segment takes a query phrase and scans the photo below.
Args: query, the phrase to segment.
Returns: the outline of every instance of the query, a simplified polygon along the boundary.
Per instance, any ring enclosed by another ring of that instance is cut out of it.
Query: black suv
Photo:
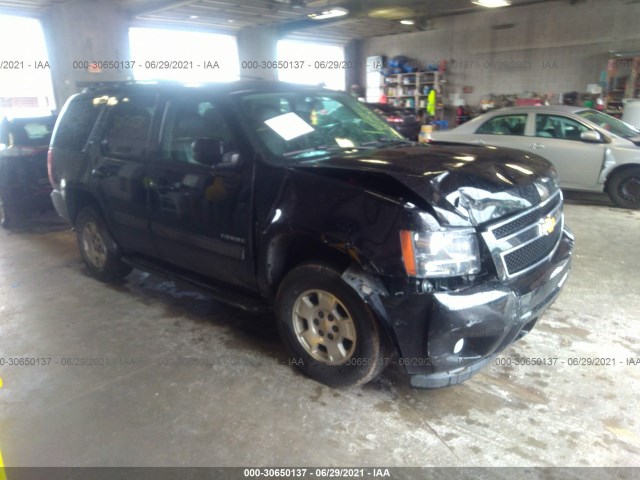
[[[75,227],[82,257],[92,275],[105,282],[124,277],[132,267],[168,274],[208,287],[219,299],[255,312],[274,308],[281,336],[295,363],[306,375],[332,386],[361,384],[370,380],[392,359],[397,358],[417,387],[441,387],[465,380],[511,343],[530,330],[547,307],[556,299],[569,272],[573,239],[563,222],[562,199],[554,170],[547,161],[524,152],[485,146],[419,146],[404,139],[368,108],[346,94],[323,89],[272,82],[243,82],[195,87],[161,84],[124,84],[87,91],[68,99],[54,131],[49,154],[49,174],[54,187],[52,198],[57,211]]]
[[[56,118],[52,115],[48,116],[10,119],[4,117],[0,123],[0,225],[5,228],[11,228],[18,222],[19,218],[34,210],[51,208],[51,186],[47,177],[47,152]]]

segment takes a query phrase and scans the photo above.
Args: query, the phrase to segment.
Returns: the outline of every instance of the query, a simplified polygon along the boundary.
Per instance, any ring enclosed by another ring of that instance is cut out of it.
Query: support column
[[[237,38],[240,66],[240,75],[242,79],[259,78],[267,80],[277,80],[277,69],[273,68],[261,68],[261,62],[272,62],[277,60],[277,46],[278,36],[275,29],[267,27],[257,27],[244,29],[238,33]],[[243,65],[243,61],[248,63]]]
[[[126,61],[130,59],[128,33],[129,21],[120,1],[109,2],[96,0],[76,0],[58,5],[49,9],[46,16],[41,20],[47,45],[55,98],[57,105],[60,109],[68,97],[93,84],[128,80],[132,78],[132,70],[104,68],[88,68],[80,62]]]

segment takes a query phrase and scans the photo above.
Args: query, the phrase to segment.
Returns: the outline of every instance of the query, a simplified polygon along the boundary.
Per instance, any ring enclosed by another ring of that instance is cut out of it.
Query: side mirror
[[[603,143],[604,141],[603,137],[600,133],[596,131],[590,130],[591,131],[586,131],[581,133],[580,137],[581,141],[587,142],[590,143]]]
[[[193,159],[200,164],[210,166],[214,166],[222,161],[221,142],[210,138],[199,138],[193,142],[191,148]]]

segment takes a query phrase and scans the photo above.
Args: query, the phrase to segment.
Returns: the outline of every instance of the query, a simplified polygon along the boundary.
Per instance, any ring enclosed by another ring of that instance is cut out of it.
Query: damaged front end
[[[414,218],[411,233],[415,249],[424,235],[419,231],[468,232],[470,226],[479,246],[477,254],[469,248],[454,248],[451,241],[433,249],[453,249],[449,256],[460,269],[438,274],[440,256],[434,265],[428,265],[430,257],[410,259],[403,244],[403,258],[407,272],[417,286],[414,294],[385,297],[383,304],[401,354],[400,362],[411,376],[412,387],[435,388],[455,384],[467,379],[513,342],[531,330],[546,308],[554,302],[569,274],[574,238],[564,224],[562,195],[553,171],[549,170],[547,175],[539,175],[527,184],[517,184],[502,190],[463,186],[454,189],[443,187],[443,182],[456,183],[447,173],[432,179],[429,186],[438,200],[434,204],[437,227],[432,216],[421,211]],[[422,268],[414,268],[423,260],[426,265]]]
[[[443,387],[464,381],[514,341],[526,334],[557,297],[569,273],[574,240],[564,223],[562,194],[553,167],[543,158],[515,150],[467,145],[452,146],[404,147],[347,155],[300,166],[297,170],[314,173],[337,183],[331,183],[332,220],[340,211],[340,227],[323,229],[341,241],[361,261],[343,274],[343,279],[356,290],[380,319],[399,353],[399,362],[411,377],[412,386],[427,388]],[[304,204],[305,189],[299,188],[298,204]],[[354,190],[350,193],[340,193],[346,184]],[[344,224],[353,226],[345,234]]]

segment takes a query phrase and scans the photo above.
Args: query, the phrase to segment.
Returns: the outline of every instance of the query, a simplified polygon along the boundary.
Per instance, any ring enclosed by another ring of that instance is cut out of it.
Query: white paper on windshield
[[[266,120],[264,123],[274,131],[286,141],[290,140],[314,131],[314,128],[293,112],[291,112]]]
[[[335,140],[338,145],[343,148],[350,148],[355,147],[355,144],[350,139],[344,138],[340,138],[336,137]]]

